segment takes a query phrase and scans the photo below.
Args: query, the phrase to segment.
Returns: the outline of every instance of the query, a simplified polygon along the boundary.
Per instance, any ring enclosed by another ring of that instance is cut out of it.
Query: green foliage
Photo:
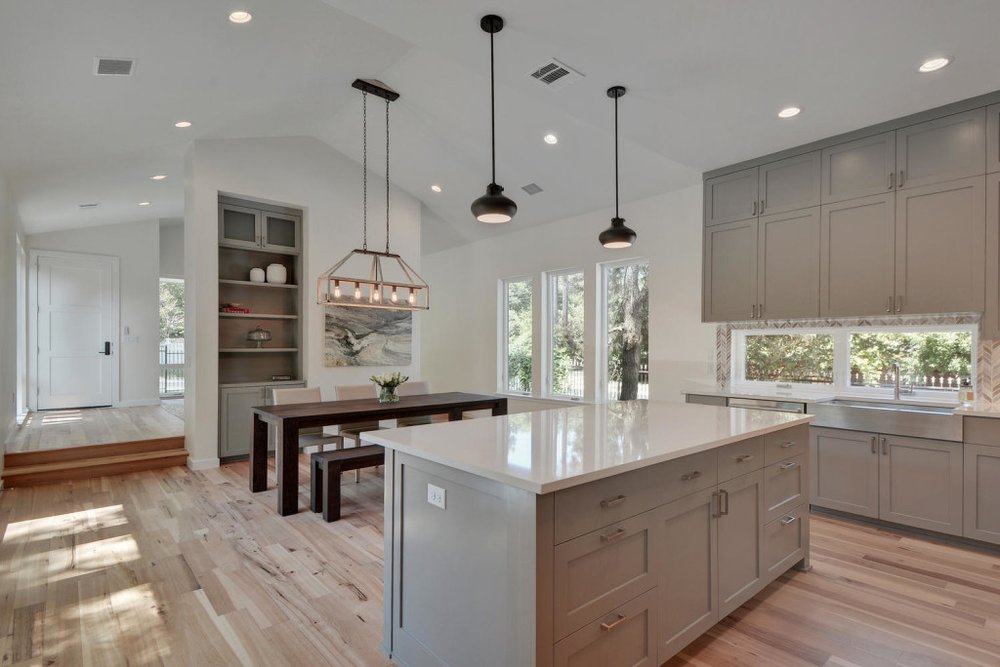
[[[160,310],[160,340],[184,338],[184,282],[166,281],[161,280],[159,286]]]
[[[649,307],[648,278],[648,264],[629,267],[617,267],[609,271],[607,286],[608,366],[608,376],[610,380],[620,381],[622,377],[622,370],[626,346],[626,337],[630,331],[638,330],[639,335],[640,363],[643,367],[648,365],[649,336],[648,331]],[[636,322],[626,323],[627,311],[625,282],[627,278],[626,271],[630,268],[636,272],[638,281],[637,305],[633,312]]]
[[[833,336],[821,334],[790,334],[788,335],[755,335],[746,337],[746,361],[745,376],[747,380],[790,382],[809,384],[831,384],[833,380]]]
[[[584,344],[584,274],[580,272],[556,276],[553,292],[552,329],[553,390],[557,394],[569,394],[573,392],[567,381],[570,370],[582,361]]]
[[[532,340],[532,280],[507,283],[508,319],[508,389],[512,391],[531,392]]]
[[[890,371],[894,363],[899,363],[904,375],[918,378],[916,384],[923,384],[923,377],[933,377],[936,371],[941,378],[950,375],[968,379],[971,372],[972,346],[971,332],[896,333],[885,332],[862,334],[856,333],[851,335],[851,353],[852,383],[871,385],[878,385],[883,374]]]
[[[404,376],[398,371],[391,374],[373,375],[370,377],[370,381],[379,386],[385,388],[394,388],[404,383],[409,380],[409,376]]]

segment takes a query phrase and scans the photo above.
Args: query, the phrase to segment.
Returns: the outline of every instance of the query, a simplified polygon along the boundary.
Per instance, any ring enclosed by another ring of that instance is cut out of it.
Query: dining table
[[[277,477],[277,512],[284,517],[299,511],[299,430],[304,429],[367,422],[446,414],[450,421],[461,420],[465,412],[489,409],[494,416],[507,414],[507,398],[502,396],[459,392],[445,392],[402,396],[393,402],[381,402],[376,398],[372,398],[261,406],[253,408],[253,439],[250,451],[250,490],[255,493],[267,490],[268,431],[272,425],[275,430],[275,461]]]

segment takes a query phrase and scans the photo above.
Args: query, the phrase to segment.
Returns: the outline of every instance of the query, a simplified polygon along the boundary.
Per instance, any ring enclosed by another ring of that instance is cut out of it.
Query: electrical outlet
[[[428,483],[427,488],[427,502],[443,510],[446,508],[446,489]]]

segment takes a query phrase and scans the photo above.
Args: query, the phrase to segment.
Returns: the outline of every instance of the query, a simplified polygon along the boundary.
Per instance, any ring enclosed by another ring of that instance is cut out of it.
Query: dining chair
[[[348,400],[378,398],[374,384],[363,384],[361,385],[339,385],[334,387],[335,400]],[[378,430],[381,428],[378,421],[343,424],[337,427],[337,433],[344,438],[352,440],[355,447],[361,446],[361,433],[368,431]],[[355,470],[355,481],[360,482],[360,470]]]
[[[305,388],[272,388],[272,405],[278,405],[319,402],[323,401],[321,389],[317,387],[309,387]],[[319,447],[317,451],[324,451],[326,444],[334,444],[336,449],[342,449],[345,441],[340,434],[326,434],[322,426],[317,428],[299,429],[299,445],[300,449],[313,446]]]
[[[397,387],[397,392],[399,396],[408,396],[428,394],[431,393],[428,381],[409,381]],[[429,415],[425,416],[402,418],[396,420],[396,425],[400,427],[420,425],[434,423],[442,421],[447,421],[447,415]]]

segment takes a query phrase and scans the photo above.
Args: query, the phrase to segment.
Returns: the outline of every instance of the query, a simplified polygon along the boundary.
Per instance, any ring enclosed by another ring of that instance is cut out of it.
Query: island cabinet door
[[[718,533],[718,573],[719,617],[725,617],[758,592],[763,587],[762,556],[764,505],[763,471],[757,471],[718,486],[719,502],[717,525]]]
[[[718,537],[716,519],[718,494],[713,488],[670,503],[660,510],[658,534],[659,543],[656,552],[660,575],[658,589],[660,617],[658,642],[660,663],[666,661],[715,624],[719,620],[717,586],[718,571],[717,548]]]
[[[657,512],[654,510],[592,532],[556,546],[554,550],[554,636],[558,640],[608,613],[629,600],[656,586],[653,537]]]
[[[657,667],[658,663],[655,637],[657,630],[656,591],[652,590],[637,597],[595,620],[555,645],[555,667]]]

